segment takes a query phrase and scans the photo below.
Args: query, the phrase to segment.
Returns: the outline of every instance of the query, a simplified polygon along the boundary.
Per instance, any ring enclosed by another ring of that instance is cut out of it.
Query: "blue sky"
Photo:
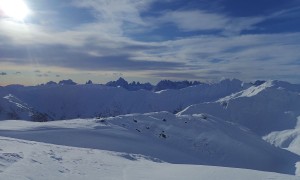
[[[30,10],[30,14],[22,21],[11,18],[0,12],[0,85],[17,83],[22,84],[37,84],[52,80],[56,81],[69,78],[81,83],[90,79],[98,83],[102,83],[122,76],[130,80],[157,82],[162,79],[183,80],[217,81],[223,78],[238,78],[245,81],[250,81],[258,79],[277,79],[300,83],[300,0],[253,0],[249,1],[225,0],[90,0],[24,0]]]

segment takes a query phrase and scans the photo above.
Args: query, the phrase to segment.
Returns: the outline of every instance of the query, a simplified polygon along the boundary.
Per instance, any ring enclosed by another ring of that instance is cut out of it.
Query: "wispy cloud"
[[[195,10],[191,11],[173,11],[167,12],[160,18],[161,22],[162,23],[171,22],[177,25],[181,30],[186,31],[193,31],[206,30],[223,29],[227,22],[226,18],[220,15],[208,13],[203,11]]]
[[[86,71],[114,71],[118,73],[131,72],[138,74],[145,74],[152,77],[198,78],[237,77],[245,79],[251,79],[267,77],[285,78],[292,74],[299,75],[297,70],[300,53],[300,36],[299,32],[293,33],[287,32],[271,33],[244,33],[249,30],[260,31],[262,22],[288,16],[294,17],[296,7],[269,13],[265,15],[241,17],[220,11],[214,11],[199,7],[181,8],[168,8],[156,11],[152,13],[155,3],[163,3],[157,0],[113,0],[74,0],[63,3],[62,7],[82,12],[93,17],[87,21],[79,20],[75,26],[64,26],[56,27],[55,22],[60,13],[46,9],[39,10],[37,14],[47,14],[49,22],[42,16],[34,21],[23,24],[11,21],[0,19],[0,63],[13,63],[17,65],[32,64],[38,64],[42,66],[60,67]],[[136,38],[146,34],[151,37],[169,35],[157,41],[151,38],[146,40]],[[41,72],[36,72],[43,76]]]
[[[111,22],[116,23],[125,21],[137,24],[145,24],[140,14],[142,11],[146,11],[155,0],[146,0],[142,1],[136,0],[117,0],[113,1],[107,0],[102,0],[98,1],[92,0],[88,0],[82,1],[78,0],[74,0],[73,3],[76,7],[93,9],[92,10],[93,12],[100,22],[109,22],[111,25]]]
[[[42,74],[38,74],[35,76],[40,77],[46,77],[50,76],[46,73]]]
[[[155,72],[148,75],[151,75],[149,76],[159,77],[165,79],[170,79],[174,80],[175,78],[175,80],[180,79],[202,79],[203,77],[199,75],[193,73],[177,72]]]
[[[243,17],[245,18],[237,17],[230,17],[222,14],[212,13],[201,10],[187,10],[183,11],[170,11],[165,13],[158,19],[160,23],[174,23],[180,30],[185,31],[209,31],[218,30],[225,34],[237,34],[244,30],[253,29],[257,23],[264,21],[266,17]]]

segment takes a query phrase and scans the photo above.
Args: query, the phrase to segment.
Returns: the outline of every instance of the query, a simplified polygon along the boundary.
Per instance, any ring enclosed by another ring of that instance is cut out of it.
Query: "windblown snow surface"
[[[165,90],[160,92],[138,91],[127,91],[121,88],[110,88],[98,85],[54,86],[25,87],[19,86],[0,87],[0,105],[0,131],[0,179],[100,179],[200,179],[247,179],[278,179],[282,180],[291,179],[300,179],[300,132],[300,86],[278,81],[269,81],[258,86],[247,84],[237,80],[226,80],[216,84],[195,86],[179,90]],[[34,121],[49,121],[47,122],[32,122]]]

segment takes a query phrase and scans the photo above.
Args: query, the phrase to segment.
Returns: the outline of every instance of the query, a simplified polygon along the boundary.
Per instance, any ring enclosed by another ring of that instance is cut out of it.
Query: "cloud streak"
[[[240,18],[230,17],[223,15],[215,13],[211,13],[199,10],[191,10],[187,11],[171,11],[166,13],[159,19],[161,23],[166,23],[170,22],[175,24],[180,30],[185,31],[208,31],[217,30],[221,31],[225,34],[230,34],[235,33],[239,34],[241,31],[255,28],[254,25],[265,20],[266,19],[262,17],[258,17]]]
[[[60,67],[86,71],[104,71],[131,72],[137,75],[142,74],[152,77],[172,78],[211,79],[216,79],[220,77],[239,77],[246,80],[271,78],[284,79],[290,79],[292,75],[299,75],[298,70],[299,66],[300,32],[261,33],[262,24],[268,21],[285,17],[295,17],[295,12],[293,8],[262,14],[242,17],[221,11],[214,11],[200,7],[172,7],[161,10],[155,8],[157,3],[163,3],[156,0],[117,0],[113,1],[107,0],[89,0],[83,1],[73,0],[56,7],[83,13],[87,20],[81,19],[76,26],[58,27],[50,28],[49,24],[56,24],[51,22],[42,22],[43,16],[36,20],[23,24],[0,18],[0,63],[12,63],[18,66],[29,64],[38,64],[42,66]],[[48,19],[53,18],[57,21],[57,16],[61,13],[53,9],[49,10],[45,8],[37,13],[49,15]],[[142,39],[149,35],[151,37],[163,37],[156,39]]]

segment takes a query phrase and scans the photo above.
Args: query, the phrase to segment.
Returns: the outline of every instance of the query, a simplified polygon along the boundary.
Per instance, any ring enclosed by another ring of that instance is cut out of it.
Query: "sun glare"
[[[12,18],[20,21],[24,20],[29,13],[30,11],[26,4],[23,0],[0,0],[0,9],[2,12],[4,16]]]

